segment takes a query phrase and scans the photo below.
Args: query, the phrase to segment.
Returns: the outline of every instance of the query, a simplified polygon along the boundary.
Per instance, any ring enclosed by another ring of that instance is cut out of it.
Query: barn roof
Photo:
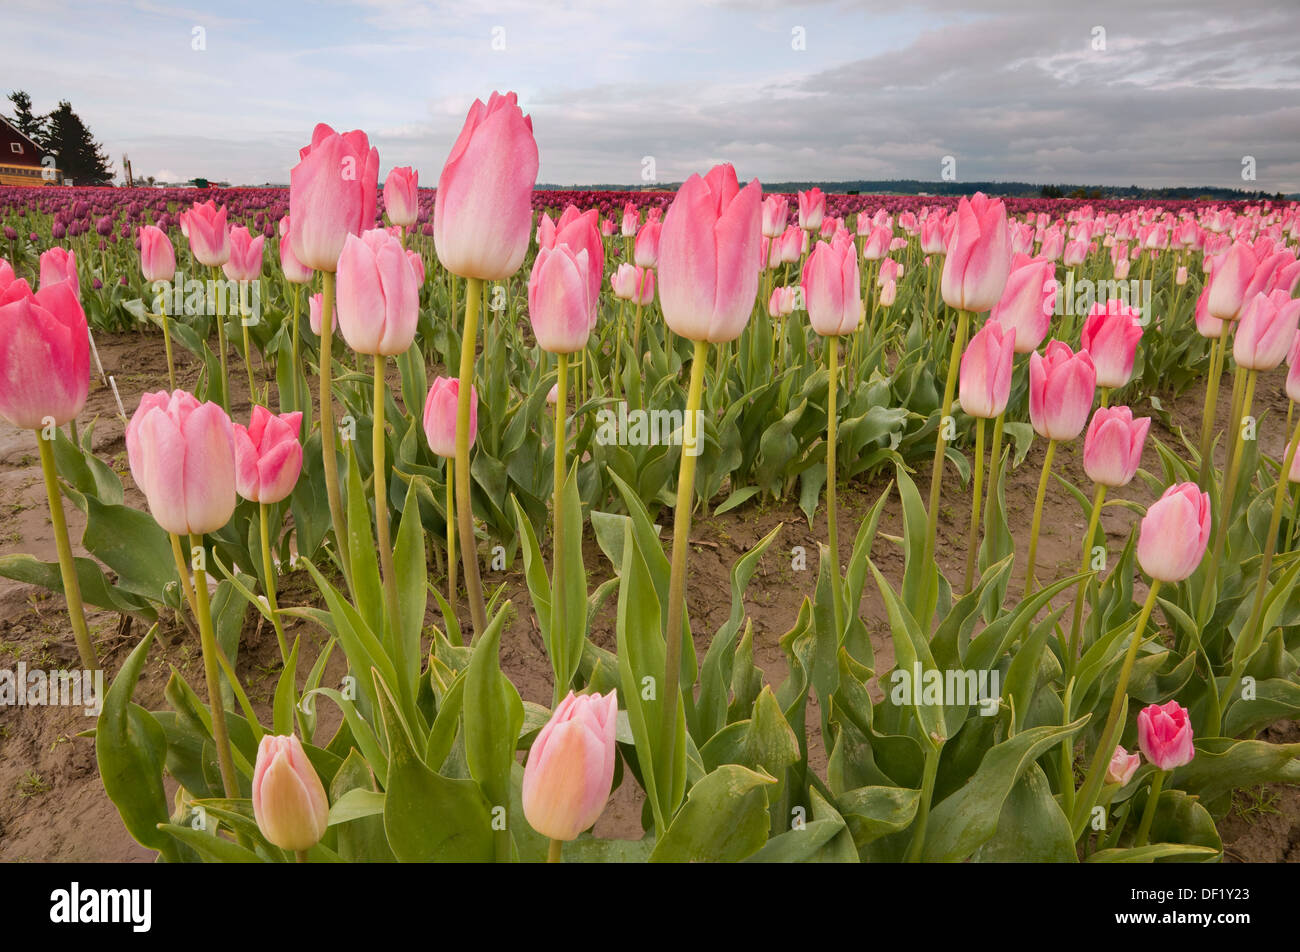
[[[15,127],[4,117],[0,115],[0,165],[9,166],[40,168],[42,151],[39,145]]]

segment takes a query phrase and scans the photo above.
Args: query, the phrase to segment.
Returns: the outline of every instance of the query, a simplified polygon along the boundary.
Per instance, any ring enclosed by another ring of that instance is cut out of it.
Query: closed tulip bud
[[[897,283],[893,279],[885,283],[880,292],[879,299],[880,305],[884,307],[890,307],[895,303],[897,291]]]
[[[575,353],[585,346],[593,325],[594,309],[590,300],[588,251],[584,249],[575,252],[566,243],[538,251],[528,283],[529,315],[536,339],[543,350],[552,353]]]
[[[959,399],[962,410],[970,416],[992,420],[1003,413],[1009,400],[1014,352],[1015,333],[1013,329],[1004,330],[996,320],[990,320],[971,339],[961,359],[959,383]]]
[[[297,284],[305,284],[311,281],[315,272],[300,262],[293,253],[292,246],[290,216],[286,215],[279,220],[278,229],[280,237],[279,246],[279,251],[282,273],[287,281]]]
[[[301,412],[292,412],[276,415],[262,406],[254,405],[248,428],[237,423],[233,424],[236,492],[243,498],[258,503],[274,503],[282,501],[292,493],[301,471],[303,459],[302,447],[298,439],[302,416]]]
[[[1182,286],[1186,284],[1188,276],[1187,266],[1183,265],[1178,267],[1175,277],[1175,285]]]
[[[547,395],[547,402],[549,406],[554,407],[558,402],[558,383],[552,385]]]
[[[872,230],[864,243],[862,255],[865,260],[879,260],[885,258],[890,249],[892,233],[889,229],[882,227],[877,227]]]
[[[1046,258],[1029,259],[1022,257],[1014,261],[1002,296],[992,309],[990,316],[1005,328],[1015,330],[1016,353],[1029,353],[1037,349],[1047,335],[1056,301],[1057,287],[1055,277],[1055,264]]]
[[[1051,228],[1044,232],[1039,249],[1039,257],[1054,262],[1062,257],[1065,243],[1065,236],[1058,228]]]
[[[1076,240],[1065,243],[1062,255],[1062,263],[1067,267],[1073,267],[1083,263],[1087,256],[1088,250],[1088,244],[1086,241]]]
[[[406,254],[416,280],[417,288],[425,283],[426,274],[425,267],[421,256],[417,251],[407,249]]]
[[[1214,260],[1209,287],[1207,306],[1210,315],[1221,320],[1237,320],[1246,302],[1246,292],[1254,276],[1258,261],[1251,247],[1243,242],[1236,242],[1225,252]]]
[[[981,192],[970,199],[961,198],[957,214],[957,224],[948,243],[942,275],[941,292],[945,302],[951,307],[977,312],[990,310],[998,301],[1006,285],[1010,266],[1010,253],[1005,206],[1001,200],[990,200]]]
[[[1300,482],[1300,451],[1294,454],[1291,467],[1288,473],[1288,481],[1294,483]],[[1287,449],[1284,452],[1283,461],[1285,461],[1285,453],[1292,453],[1292,444],[1288,443]]]
[[[1286,359],[1288,366],[1288,374],[1285,387],[1288,397],[1293,402],[1300,402],[1300,332],[1294,338]]]
[[[810,322],[814,330],[821,336],[838,336],[855,332],[865,314],[861,295],[861,283],[855,248],[851,241],[831,244],[819,241],[805,262],[801,285]]]
[[[1115,261],[1114,272],[1116,280],[1126,280],[1130,274],[1131,263],[1128,258],[1123,258]]]
[[[825,214],[826,202],[824,193],[817,187],[813,187],[811,190],[797,192],[798,206],[799,227],[804,230],[811,231],[820,229]]]
[[[1259,293],[1244,306],[1238,327],[1233,338],[1233,356],[1239,366],[1257,371],[1275,369],[1287,354],[1296,335],[1297,321],[1300,317],[1300,299],[1292,299],[1283,291],[1276,291],[1271,294]]]
[[[1149,417],[1134,419],[1131,408],[1120,406],[1098,409],[1093,416],[1085,436],[1084,470],[1095,483],[1114,488],[1126,485],[1132,480],[1140,463],[1151,421]]]
[[[522,783],[522,806],[527,821],[538,833],[556,840],[571,841],[595,823],[603,810],[610,793],[615,763],[617,704],[616,694],[612,689],[606,696],[598,694],[576,696],[570,691],[538,735],[529,752]]]
[[[458,414],[459,380],[455,378],[437,377],[432,382],[426,400],[423,417],[424,433],[431,449],[436,455],[453,460],[456,455],[456,435]],[[471,387],[469,430],[469,447],[473,446],[476,438],[478,417],[477,412],[478,398],[476,388]]]
[[[418,172],[411,167],[396,167],[391,170],[386,178],[383,189],[384,206],[390,224],[407,227],[415,224],[418,216]]]
[[[157,281],[171,281],[176,274],[176,263],[174,249],[166,233],[156,226],[146,225],[139,228],[141,270],[145,281],[151,283]]]
[[[1150,506],[1140,525],[1137,555],[1141,568],[1153,578],[1165,582],[1175,583],[1187,578],[1196,570],[1204,555],[1211,529],[1211,510],[1209,496],[1194,483],[1187,482],[1170,486],[1158,500]]]
[[[291,237],[294,255],[304,266],[327,272],[334,272],[347,237],[374,228],[379,157],[377,149],[372,148],[365,133],[359,130],[338,134],[327,124],[318,124],[314,129],[311,144],[300,150],[300,162],[291,170],[290,197]]]
[[[1130,781],[1141,763],[1141,756],[1136,753],[1130,754],[1121,746],[1117,745],[1111,759],[1108,764],[1105,779],[1105,783],[1125,785]]]
[[[252,804],[258,828],[267,841],[284,850],[305,851],[319,843],[327,829],[329,809],[328,798],[318,775],[308,759],[297,736],[264,734],[259,745],[252,784]]]
[[[1086,351],[1073,352],[1063,341],[1049,341],[1044,356],[1034,352],[1030,358],[1029,407],[1032,426],[1041,437],[1054,440],[1072,440],[1080,434],[1088,420],[1095,392],[1096,372],[1091,359]]]
[[[322,300],[322,296],[319,292],[310,296],[309,301],[309,323],[312,331],[318,338],[321,334],[322,308],[323,306]]]
[[[802,251],[803,233],[795,226],[789,226],[782,234],[778,243],[780,255],[780,263],[791,263],[800,261]]]
[[[87,321],[68,280],[60,280],[33,294],[25,280],[15,278],[0,288],[0,416],[16,427],[34,429],[44,426],[49,417],[59,426],[75,418],[85,404],[89,382],[89,353]]]
[[[193,257],[201,264],[211,267],[224,265],[230,256],[230,244],[226,206],[217,207],[212,200],[202,203],[196,203],[187,211],[183,211],[180,217],[183,233],[188,239]]]
[[[629,301],[643,306],[652,302],[654,297],[654,270],[642,268],[625,262],[619,266],[610,278],[614,295],[617,299]]]
[[[576,206],[570,205],[560,219],[544,248],[553,248],[559,245],[566,245],[575,253],[586,250],[587,258],[587,298],[590,309],[589,324],[594,325],[604,271],[604,246],[598,224],[598,209],[592,209],[580,213]]]
[[[1141,312],[1114,297],[1108,301],[1095,303],[1084,323],[1081,335],[1081,347],[1088,352],[1096,369],[1097,386],[1116,388],[1126,385],[1131,377],[1138,343],[1142,337]]]
[[[928,215],[921,225],[921,246],[923,253],[929,255],[946,253],[946,243],[944,232],[945,214],[935,212]]]
[[[637,233],[639,225],[639,211],[633,202],[630,201],[625,204],[621,224],[621,233],[623,237],[634,237]]]
[[[358,353],[390,356],[405,352],[413,342],[418,318],[419,286],[410,261],[398,240],[383,229],[372,229],[360,236],[348,235],[338,262],[337,315],[339,329],[349,346]]]
[[[762,235],[770,239],[779,238],[786,229],[789,215],[788,200],[784,195],[769,195],[762,202]]]
[[[253,281],[260,277],[262,268],[264,237],[260,235],[254,238],[245,226],[238,225],[231,228],[229,238],[230,253],[228,259],[222,266],[223,272],[230,281]]]
[[[446,270],[465,277],[496,281],[512,275],[522,264],[528,245],[532,216],[532,194],[540,161],[530,118],[522,114],[515,93],[493,93],[487,104],[475,100],[439,178],[434,214],[435,251]]]
[[[607,238],[613,236],[617,227],[613,219],[604,219],[599,222],[599,230],[601,235]]]
[[[662,222],[648,222],[639,229],[634,246],[634,261],[637,266],[643,268],[657,268],[659,243],[662,226]]]
[[[1208,302],[1209,290],[1207,286],[1201,293],[1198,299],[1195,310],[1195,324],[1198,334],[1208,339],[1218,339],[1223,332],[1224,322],[1210,315],[1208,309]]]
[[[60,246],[55,246],[48,249],[40,255],[39,265],[40,287],[43,288],[66,280],[75,295],[80,302],[80,286],[75,253]]]
[[[1161,770],[1171,770],[1189,763],[1194,758],[1193,733],[1187,710],[1175,701],[1171,700],[1163,705],[1150,705],[1139,712],[1137,720],[1137,730],[1140,749],[1149,761]]]
[[[221,407],[211,402],[200,404],[194,396],[183,390],[171,392],[145,393],[126,429],[126,447],[131,474],[144,495],[153,517],[164,530],[180,535],[208,533],[224,527],[229,520],[236,505],[234,436],[232,422]]]
[[[716,343],[737,339],[744,328],[757,296],[759,272],[758,252],[761,233],[760,185],[756,179],[741,189],[731,165],[716,166],[705,178],[694,174],[683,184],[664,219],[660,242],[659,299],[666,323],[675,333],[692,340]]]

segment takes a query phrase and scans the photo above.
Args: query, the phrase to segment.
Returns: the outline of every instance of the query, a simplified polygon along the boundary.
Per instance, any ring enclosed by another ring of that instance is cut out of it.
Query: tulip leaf
[[[167,534],[148,514],[126,506],[106,504],[89,495],[85,497],[87,524],[81,540],[87,551],[118,574],[118,588],[155,601],[162,601],[164,587],[177,579],[170,541]]]
[[[267,861],[253,851],[205,830],[197,830],[187,826],[180,826],[168,823],[163,823],[158,826],[159,830],[201,853],[212,861],[223,863],[261,863]]]
[[[979,862],[1036,862],[1069,863],[1077,862],[1074,840],[1068,820],[1052,793],[1046,776],[1039,764],[1033,763],[1013,787],[1003,804],[994,835],[976,850],[972,858]]]
[[[425,541],[416,486],[414,479],[407,492],[394,548],[394,562],[399,600],[400,631],[394,634],[394,664],[403,683],[413,684],[420,675],[421,649],[420,641],[427,604]]]
[[[384,812],[386,795],[382,792],[361,788],[352,788],[334,801],[329,812],[329,826],[347,823],[357,819],[378,815]]]
[[[733,862],[745,859],[760,850],[768,838],[768,787],[776,782],[770,776],[733,764],[726,764],[711,772],[693,786],[685,803],[651,853],[650,862]]]
[[[295,678],[301,637],[295,637],[293,645],[275,689],[273,709],[273,733],[283,736],[294,733],[295,694],[296,690]]]
[[[1089,863],[1150,863],[1159,859],[1183,857],[1205,860],[1215,859],[1219,851],[1207,847],[1173,843],[1157,843],[1135,848],[1115,848],[1103,850],[1088,856],[1085,861]]]
[[[151,623],[158,617],[155,607],[143,598],[108,582],[101,567],[93,560],[82,557],[74,557],[74,563],[83,600],[88,604],[108,610],[138,615]],[[63,584],[60,566],[57,562],[42,562],[27,554],[0,555],[0,575],[24,583],[36,585],[63,594]]]
[[[370,631],[381,635],[381,641],[385,641],[385,613],[376,548],[371,528],[371,514],[368,496],[364,491],[359,469],[355,441],[351,441],[348,454],[346,485],[347,537],[351,563],[350,581],[354,604]],[[400,690],[400,680],[393,687]]]

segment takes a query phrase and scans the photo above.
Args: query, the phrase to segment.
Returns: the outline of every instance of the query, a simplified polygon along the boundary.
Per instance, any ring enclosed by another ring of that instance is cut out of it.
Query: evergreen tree
[[[14,109],[13,115],[10,120],[16,129],[31,139],[38,145],[43,147],[47,117],[34,114],[32,110],[32,101],[29,94],[21,90],[16,90],[11,92],[7,98],[13,103]]]
[[[76,185],[99,185],[111,182],[113,176],[108,157],[99,143],[94,140],[85,124],[73,110],[69,102],[64,99],[47,118],[48,126],[43,146],[56,157],[61,176],[72,179]]]

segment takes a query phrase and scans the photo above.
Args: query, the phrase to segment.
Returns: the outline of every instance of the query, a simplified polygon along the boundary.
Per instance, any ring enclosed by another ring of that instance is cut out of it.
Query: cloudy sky
[[[1220,185],[1300,192],[1300,5],[1293,0],[1212,2],[1008,0],[902,3],[867,0],[477,0],[170,3],[165,0],[2,0],[0,93],[26,88],[41,112],[68,98],[114,159],[130,154],[136,173],[173,181],[199,175],[241,183],[283,182],[316,121],[369,132],[383,166],[414,165],[432,186],[470,103],[494,89],[514,89],[535,123],[543,183],[639,183],[650,156],[658,181],[676,181],[719,160],[733,161],[742,177],[767,180],[938,179],[948,155],[957,179],[1152,185]],[[1241,178],[1245,156],[1254,157],[1255,182]]]

